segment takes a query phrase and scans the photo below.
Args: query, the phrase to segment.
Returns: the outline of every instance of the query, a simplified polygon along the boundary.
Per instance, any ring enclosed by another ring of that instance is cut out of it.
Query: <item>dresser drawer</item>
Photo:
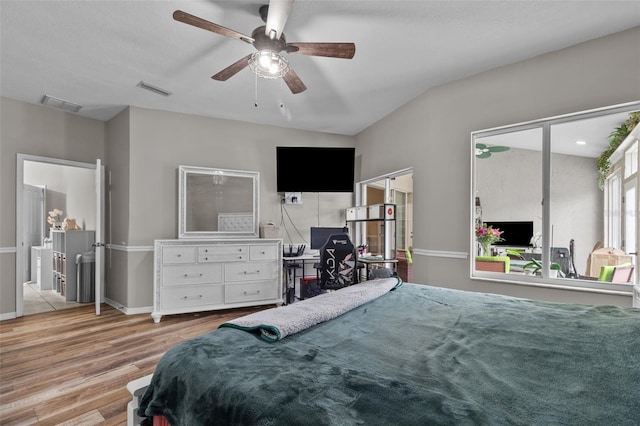
[[[275,281],[263,281],[263,282],[228,284],[225,287],[225,303],[234,303],[248,301],[268,300],[277,298],[277,286]]]
[[[277,270],[276,263],[272,261],[266,261],[264,262],[254,262],[232,263],[225,264],[225,281],[230,282],[252,281],[268,279],[275,279],[277,275]]]
[[[249,245],[220,245],[216,246],[204,246],[198,248],[198,262],[216,262],[239,261],[243,261],[248,260],[249,250]]]
[[[273,260],[277,259],[277,247],[274,245],[258,245],[250,247],[250,260]]]
[[[223,280],[223,265],[218,263],[212,263],[208,264],[173,265],[162,267],[162,287],[206,283],[221,283]]]
[[[193,247],[164,247],[162,250],[162,264],[168,264],[193,263],[196,259],[196,248],[192,246]]]
[[[184,308],[211,305],[219,305],[224,303],[224,284],[217,285],[198,285],[179,287],[172,287],[163,289],[160,299],[161,308],[166,309]]]

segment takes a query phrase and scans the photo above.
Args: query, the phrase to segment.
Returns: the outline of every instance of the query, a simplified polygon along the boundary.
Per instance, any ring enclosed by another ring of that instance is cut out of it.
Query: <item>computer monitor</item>
[[[517,247],[522,246],[531,246],[530,241],[534,233],[533,221],[485,221],[486,226],[491,226],[498,229],[503,232],[501,236],[504,240],[493,244],[495,245],[506,246],[513,246]]]
[[[331,235],[338,234],[348,234],[348,227],[311,227],[310,230],[310,240],[311,238],[310,247],[313,250],[318,250],[322,248],[327,241]]]

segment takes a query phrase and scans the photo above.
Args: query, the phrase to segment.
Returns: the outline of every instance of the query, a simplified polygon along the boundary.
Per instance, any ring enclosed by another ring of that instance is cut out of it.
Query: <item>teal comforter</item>
[[[639,425],[640,421],[640,309],[547,303],[405,283],[399,288],[341,316],[271,344],[241,330],[222,328],[175,346],[160,360],[149,388],[140,402],[140,414],[165,416],[172,425],[426,425]]]

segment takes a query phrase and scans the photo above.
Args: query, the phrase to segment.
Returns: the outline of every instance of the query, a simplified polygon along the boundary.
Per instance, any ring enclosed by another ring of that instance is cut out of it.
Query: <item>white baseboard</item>
[[[143,314],[147,313],[150,314],[153,310],[152,306],[147,307],[133,308],[129,308],[122,305],[112,300],[105,298],[103,302],[114,308],[127,315]]]
[[[0,314],[0,321],[1,321],[18,318],[17,317],[16,312],[9,312],[11,313]]]

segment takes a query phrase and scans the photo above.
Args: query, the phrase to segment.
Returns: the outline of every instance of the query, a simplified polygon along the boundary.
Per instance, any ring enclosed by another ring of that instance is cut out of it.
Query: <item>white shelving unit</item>
[[[95,231],[77,230],[66,231],[60,230],[51,230],[52,247],[53,257],[53,280],[52,287],[67,299],[67,301],[77,301],[76,256],[85,252],[90,251],[95,240]]]
[[[361,262],[366,264],[383,266],[388,268],[395,269],[398,262],[396,252],[396,204],[385,203],[365,206],[359,206],[350,208],[346,210],[346,220],[347,224],[351,224],[355,227],[361,226],[363,227],[352,234],[357,236],[355,244],[359,246],[364,245],[367,247],[367,254],[358,258]]]

